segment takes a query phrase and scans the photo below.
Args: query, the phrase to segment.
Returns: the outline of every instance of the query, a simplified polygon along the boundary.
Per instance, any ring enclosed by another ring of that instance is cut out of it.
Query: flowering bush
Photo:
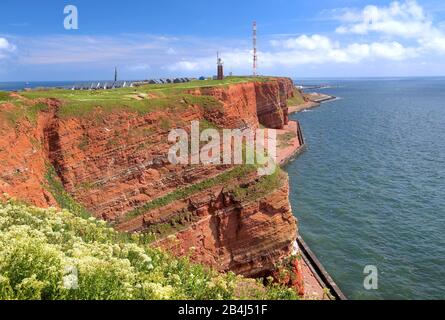
[[[271,298],[290,299],[295,298],[295,294],[291,289],[275,286],[267,288],[257,283],[249,293],[241,295],[236,293],[246,280],[231,273],[221,274],[200,265],[193,264],[186,258],[175,258],[161,251],[142,244],[137,235],[124,236],[108,226],[105,222],[90,218],[86,219],[72,214],[65,210],[35,208],[12,201],[0,204],[0,299],[85,299],[89,300],[132,299],[240,299],[245,298],[266,299]]]

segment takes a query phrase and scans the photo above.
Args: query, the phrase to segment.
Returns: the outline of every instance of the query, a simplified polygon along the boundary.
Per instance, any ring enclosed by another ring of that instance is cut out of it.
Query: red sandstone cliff
[[[167,141],[169,130],[174,127],[189,128],[191,120],[206,120],[220,127],[229,128],[255,128],[261,125],[271,128],[281,128],[288,123],[287,99],[294,93],[291,79],[278,78],[259,82],[249,82],[218,87],[201,88],[188,92],[194,95],[209,95],[221,102],[223,108],[210,110],[198,105],[190,105],[186,108],[167,108],[142,115],[124,111],[102,114],[99,106],[89,117],[60,117],[58,111],[63,101],[46,100],[47,109],[39,113],[35,124],[24,120],[12,127],[7,119],[0,118],[0,194],[6,193],[39,206],[52,206],[57,204],[52,194],[47,191],[45,176],[48,165],[52,165],[67,192],[97,217],[113,222],[119,230],[143,232],[158,227],[168,227],[168,232],[162,232],[156,244],[178,254],[190,254],[194,260],[212,265],[224,271],[229,270],[249,276],[269,274],[274,268],[276,262],[290,254],[297,234],[296,222],[291,212],[288,197],[288,182],[285,174],[279,186],[268,193],[249,200],[238,199],[231,190],[237,187],[250,188],[254,191],[259,179],[256,173],[241,177],[234,177],[224,183],[148,211],[131,219],[126,216],[145,204],[170,194],[176,190],[216,177],[232,168],[221,166],[181,166],[169,164],[166,155],[171,144]],[[0,109],[15,108],[11,104],[2,103]],[[37,101],[27,101],[33,105]]]
[[[208,116],[209,120],[226,128],[258,127],[259,124],[269,128],[281,129],[288,121],[288,110],[286,101],[294,95],[294,87],[293,83],[290,79],[280,78],[266,83],[262,82],[251,82],[221,87],[202,88],[190,91],[190,93],[198,95],[209,95],[215,97],[224,104],[224,113],[218,114],[213,114]]]

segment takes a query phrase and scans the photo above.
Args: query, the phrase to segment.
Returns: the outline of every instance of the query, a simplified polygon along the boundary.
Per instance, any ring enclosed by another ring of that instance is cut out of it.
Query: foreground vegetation
[[[174,299],[295,299],[296,295],[293,290],[275,285],[264,286],[258,282],[241,278],[232,273],[220,274],[203,266],[191,263],[187,258],[174,258],[161,251],[139,243],[138,236],[124,237],[102,221],[91,218],[86,219],[75,215],[65,210],[35,208],[11,200],[0,205],[0,299]]]

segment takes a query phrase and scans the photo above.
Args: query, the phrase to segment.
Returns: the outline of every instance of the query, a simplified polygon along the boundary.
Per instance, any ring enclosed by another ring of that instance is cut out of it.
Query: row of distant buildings
[[[198,80],[195,78],[190,78],[184,77],[186,78],[171,78],[153,79],[135,82],[134,84],[135,86],[149,84],[165,84],[180,83],[184,83],[189,82],[194,80]]]
[[[194,78],[163,78],[161,79],[155,79],[139,81],[125,81],[103,82],[91,82],[83,84],[77,84],[72,86],[70,90],[108,90],[113,89],[134,87],[149,84],[163,84],[184,83],[189,82],[198,79]]]
[[[132,87],[134,86],[134,82],[126,81],[117,81],[113,82],[96,82],[81,84],[76,84],[71,87],[71,90],[104,90],[120,88]]]
[[[196,80],[206,80],[211,79],[216,80],[220,80],[224,79],[224,73],[222,65],[222,61],[218,56],[218,75],[213,77],[208,78],[203,76],[196,78],[185,77],[175,78],[165,78],[145,80],[131,81],[117,81],[117,68],[115,74],[115,81],[109,82],[92,82],[81,84],[76,84],[71,87],[71,90],[108,90],[122,88],[135,87],[143,85],[152,84],[172,84],[185,83]]]

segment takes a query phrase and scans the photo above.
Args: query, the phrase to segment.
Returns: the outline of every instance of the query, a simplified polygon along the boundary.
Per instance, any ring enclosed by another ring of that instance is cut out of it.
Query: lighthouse
[[[224,78],[224,71],[223,64],[222,60],[219,55],[219,51],[217,54],[217,80],[223,80]]]

